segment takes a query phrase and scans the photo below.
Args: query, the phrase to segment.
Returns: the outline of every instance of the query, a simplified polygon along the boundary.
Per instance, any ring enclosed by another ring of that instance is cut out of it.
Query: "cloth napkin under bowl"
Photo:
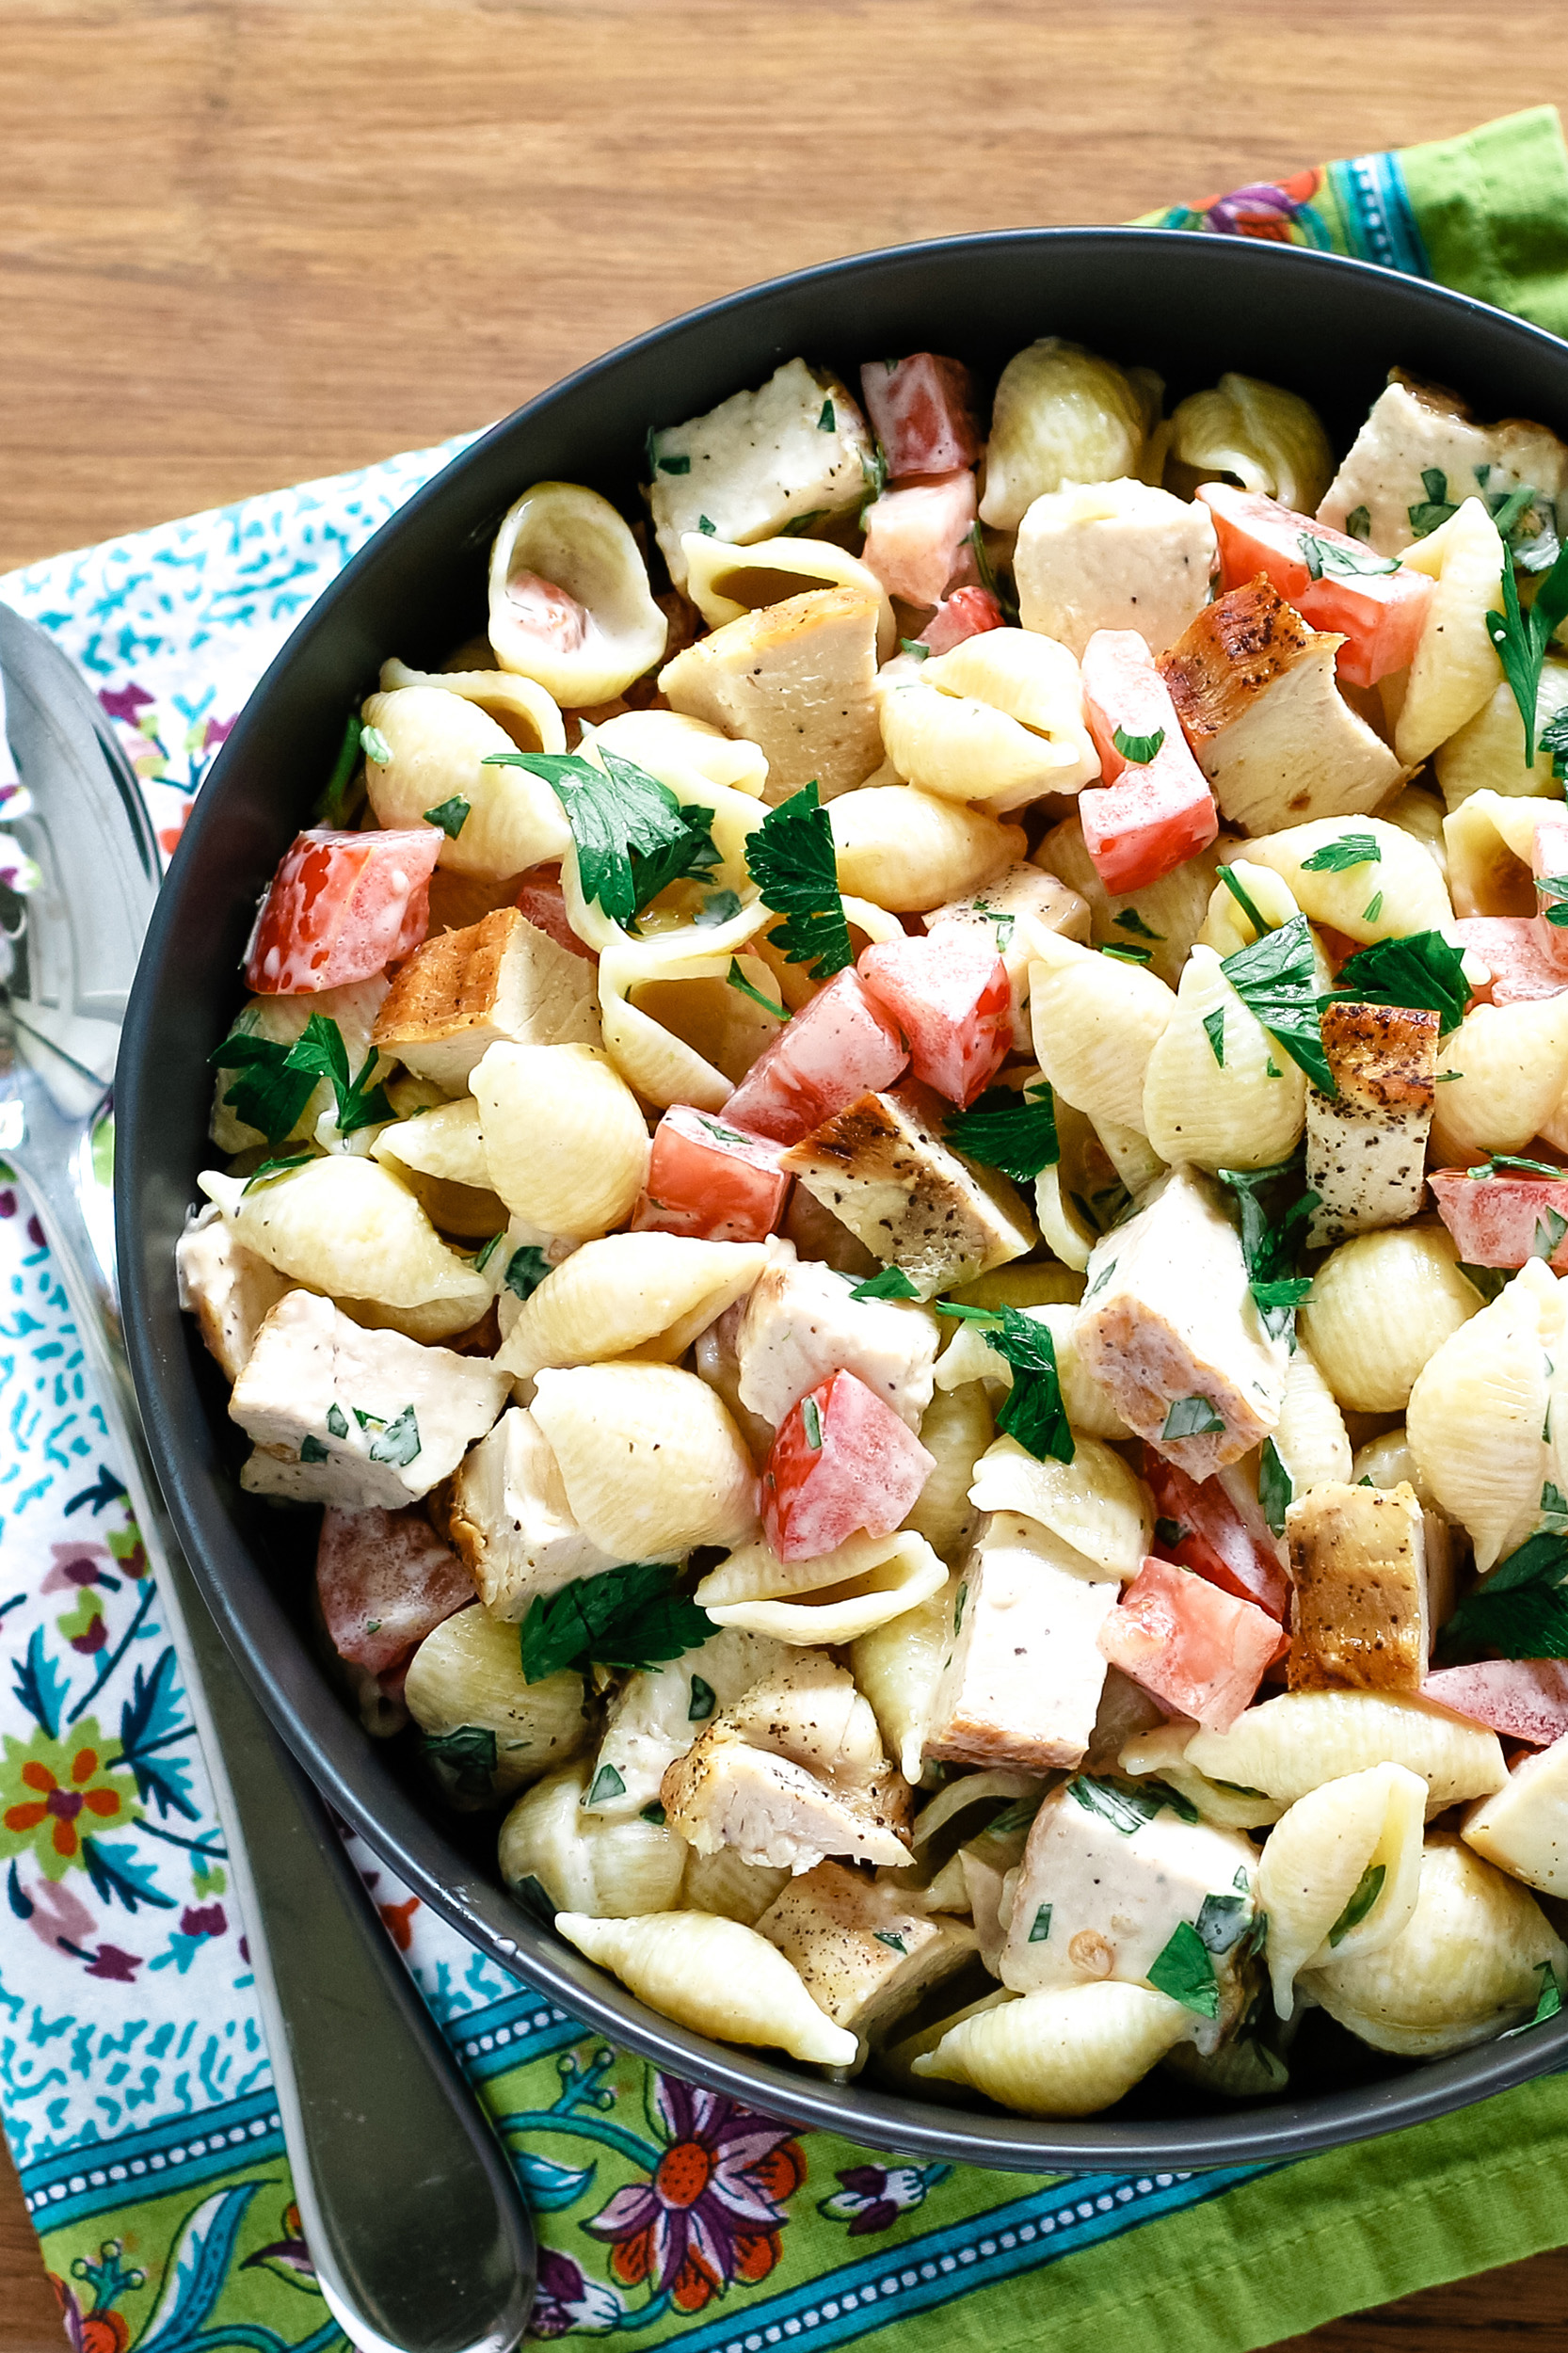
[[[514,2155],[543,2242],[536,2336],[611,2337],[687,2353],[820,2352],[898,2329],[900,2353],[1001,2353],[1048,2338],[1056,2353],[1238,2353],[1397,2295],[1527,2255],[1567,2238],[1568,2083],[1547,2077],[1448,2120],[1288,2167],[1192,2175],[1045,2178],[904,2161],[751,2114],[616,2050],[465,1944],[356,1848],[384,1921]],[[295,2208],[248,1961],[208,1786],[151,1580],[53,1268],[25,1202],[0,1170],[0,1648],[10,1669],[0,1695],[0,2108],[72,2344],[82,2353],[325,2353],[343,2342],[317,2292]],[[44,626],[81,666],[121,732],[169,853],[217,744],[299,615],[376,527],[463,444],[456,441],[44,562],[0,579],[0,598]],[[1149,216],[1156,224],[1346,252],[1443,281],[1568,335],[1568,162],[1555,113],[1542,108],[1435,145],[1339,162]]]

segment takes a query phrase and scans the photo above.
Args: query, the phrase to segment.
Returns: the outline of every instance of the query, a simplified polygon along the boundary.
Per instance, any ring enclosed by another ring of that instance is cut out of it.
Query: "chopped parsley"
[[[800,1409],[804,1433],[808,1444],[813,1450],[822,1450],[824,1433],[821,1411],[815,1398],[808,1395],[802,1401]]]
[[[690,472],[691,456],[683,453],[665,457],[659,451],[659,429],[649,427],[646,439],[646,450],[648,468],[650,474],[663,473],[672,476],[684,476]]]
[[[242,1192],[247,1195],[301,1168],[317,1156],[305,1148],[292,1154],[270,1157],[263,1160],[250,1175]]]
[[[293,1043],[272,1039],[251,1031],[235,1030],[208,1057],[213,1066],[240,1072],[222,1098],[223,1103],[244,1126],[258,1130],[271,1144],[280,1143],[294,1130],[317,1085],[316,1074],[289,1061]]]
[[[1551,754],[1553,778],[1568,780],[1568,706],[1559,710],[1541,730],[1540,739],[1541,747]]]
[[[1223,1003],[1203,1016],[1203,1027],[1208,1040],[1216,1064],[1223,1067],[1224,1063],[1224,1008]]]
[[[1568,1219],[1548,1206],[1536,1223],[1529,1257],[1550,1262],[1568,1233]]]
[[[1514,1659],[1568,1657],[1568,1535],[1541,1529],[1494,1569],[1448,1619],[1439,1637],[1445,1654],[1461,1647],[1492,1650]]]
[[[350,1080],[346,1048],[338,1023],[325,1016],[312,1014],[300,1038],[290,1048],[284,1067],[292,1071],[310,1074],[312,1085],[318,1077],[328,1080],[334,1094],[336,1124],[340,1134],[345,1136],[370,1125],[390,1122],[395,1114],[382,1086],[369,1083],[379,1055],[371,1047],[357,1077]]]
[[[370,1461],[402,1468],[412,1463],[423,1449],[414,1405],[410,1402],[389,1423],[372,1442],[368,1449]]]
[[[1149,1969],[1147,1983],[1199,2015],[1211,2020],[1219,2016],[1219,1988],[1210,1952],[1192,1923],[1181,1921]]]
[[[1311,936],[1305,916],[1298,915],[1223,959],[1222,971],[1252,1014],[1326,1096],[1336,1095],[1336,1085],[1322,1047],[1318,985]],[[1256,911],[1243,900],[1244,909],[1256,922]],[[1228,868],[1219,870],[1228,880]]]
[[[931,656],[931,648],[922,640],[901,637],[899,641],[901,651],[922,663]]]
[[[1087,1811],[1100,1816],[1125,1835],[1133,1835],[1162,1810],[1172,1810],[1183,1820],[1195,1823],[1200,1817],[1189,1800],[1162,1783],[1146,1781],[1130,1784],[1108,1781],[1080,1773],[1066,1784],[1066,1793]]]
[[[523,1244],[511,1255],[504,1276],[504,1287],[520,1300],[527,1300],[552,1271],[539,1246]]]
[[[1447,472],[1436,468],[1423,470],[1421,478],[1426,496],[1424,501],[1411,504],[1406,510],[1410,526],[1418,538],[1428,536],[1458,511],[1457,504],[1449,501]]]
[[[1568,874],[1538,877],[1534,887],[1544,902],[1543,912],[1548,924],[1554,928],[1568,927]]]
[[[483,1273],[497,1250],[506,1239],[505,1229],[502,1229],[488,1238],[476,1254],[473,1261],[475,1273]]]
[[[1256,1171],[1221,1170],[1218,1176],[1236,1194],[1240,1217],[1240,1238],[1252,1294],[1272,1338],[1291,1338],[1295,1311],[1311,1289],[1311,1278],[1295,1273],[1295,1265],[1304,1228],[1320,1198],[1314,1191],[1295,1191],[1303,1177],[1303,1157],[1300,1151],[1288,1160]]]
[[[381,731],[372,724],[360,727],[360,748],[365,758],[378,765],[390,765],[393,756],[392,748]]]
[[[1170,1405],[1161,1433],[1161,1440],[1167,1442],[1201,1435],[1224,1433],[1226,1425],[1208,1397],[1199,1392],[1176,1399]]]
[[[716,1694],[713,1687],[701,1676],[695,1673],[690,1677],[690,1695],[686,1720],[691,1722],[705,1722],[713,1714],[716,1705]]]
[[[1400,558],[1384,558],[1367,546],[1348,547],[1304,531],[1299,536],[1300,552],[1314,583],[1326,576],[1352,577],[1390,574],[1400,569]]]
[[[855,1285],[849,1294],[854,1301],[882,1300],[904,1301],[918,1299],[919,1291],[903,1269],[894,1264],[885,1267],[875,1275]]]
[[[1537,1965],[1536,1974],[1540,1980],[1540,1991],[1533,2015],[1519,2026],[1510,2029],[1502,2039],[1526,2031],[1557,2016],[1563,2009],[1562,1994],[1551,1962],[1547,1961]]]
[[[902,1957],[907,1957],[908,1947],[904,1937],[901,1932],[885,1930],[872,1930],[872,1939]]]
[[[1251,1895],[1245,1884],[1245,1871],[1238,1871],[1237,1878],[1243,1891],[1207,1895],[1196,1918],[1195,1932],[1208,1952],[1215,1956],[1223,1956],[1240,1941],[1250,1925]]]
[[[1076,1446],[1063,1400],[1053,1338],[1048,1325],[1016,1308],[984,1309],[954,1302],[936,1301],[936,1312],[984,1326],[986,1342],[1013,1369],[1013,1385],[997,1412],[996,1426],[1038,1460],[1053,1459],[1069,1464],[1075,1459]]]
[[[1528,613],[1522,611],[1513,560],[1505,560],[1502,577],[1504,612],[1485,615],[1486,631],[1497,651],[1524,727],[1526,769],[1534,763],[1537,700],[1546,650],[1560,624],[1568,616],[1568,549],[1560,551],[1544,579]]]
[[[308,1464],[326,1463],[329,1458],[329,1449],[312,1434],[308,1433],[302,1441],[298,1458],[301,1463]]]
[[[425,821],[440,829],[449,839],[456,840],[471,813],[472,804],[460,795],[454,795],[442,803],[423,812]]]
[[[1381,916],[1384,904],[1384,892],[1377,891],[1363,911],[1363,920],[1369,922],[1376,922]]]
[[[833,400],[829,398],[824,400],[817,421],[818,430],[831,432],[836,429],[836,420]]]
[[[716,526],[707,515],[699,513],[697,520],[697,529],[702,536],[716,536]]]
[[[624,1795],[626,1786],[623,1777],[614,1766],[606,1764],[597,1771],[584,1801],[585,1807],[592,1808],[605,1800]]]
[[[424,1735],[423,1744],[424,1753],[435,1768],[440,1781],[455,1796],[473,1803],[486,1803],[494,1796],[494,1778],[499,1758],[496,1733],[485,1727],[466,1725],[443,1736]]]
[[[1303,861],[1303,872],[1340,872],[1364,865],[1381,862],[1381,849],[1375,838],[1368,833],[1350,833],[1326,842]]]
[[[1464,951],[1450,944],[1437,930],[1430,930],[1375,942],[1352,954],[1341,968],[1335,989],[1321,1003],[1347,1000],[1438,1011],[1444,1036],[1456,1029],[1464,1018],[1471,992],[1464,972]]]
[[[1162,942],[1166,936],[1152,930],[1135,909],[1128,906],[1112,919],[1115,927],[1127,931],[1146,941],[1157,943]]]
[[[738,893],[731,889],[722,889],[709,894],[704,900],[702,906],[693,919],[698,928],[717,927],[730,920],[741,910],[741,901]]]
[[[1146,735],[1136,735],[1128,732],[1118,726],[1113,729],[1112,742],[1115,749],[1129,765],[1147,765],[1156,759],[1165,741],[1166,731],[1162,727]]]
[[[1386,1877],[1386,1866],[1381,1864],[1368,1865],[1339,1916],[1328,1932],[1328,1942],[1331,1947],[1337,1947],[1351,1931],[1367,1916],[1378,1899]]]
[[[598,903],[607,918],[624,928],[674,880],[701,876],[722,861],[711,832],[714,810],[681,803],[670,789],[635,763],[605,746],[600,751],[600,768],[580,755],[498,753],[486,756],[484,765],[519,765],[550,784],[558,796],[576,845],[581,887],[585,900]]]
[[[747,980],[737,957],[732,956],[726,978],[728,985],[735,989],[770,1014],[782,1020],[788,1018],[787,1012],[783,1004],[772,999]]]
[[[1114,959],[1139,966],[1146,966],[1152,962],[1152,950],[1136,944],[1101,943],[1100,952]]]
[[[706,1641],[716,1629],[712,1620],[694,1600],[675,1590],[675,1569],[667,1564],[633,1563],[576,1580],[553,1594],[536,1596],[520,1630],[520,1653],[524,1680],[532,1685],[564,1670],[594,1664],[616,1668],[637,1669],[664,1662]]]
[[[943,1139],[965,1157],[1000,1171],[1017,1183],[1030,1181],[1061,1158],[1053,1095],[1049,1083],[1042,1080],[1019,1092],[1004,1087],[988,1089],[971,1108],[948,1118]]]
[[[783,523],[777,536],[804,536],[813,524],[826,519],[829,509],[812,509],[790,519]]]
[[[810,979],[821,982],[854,964],[854,952],[837,878],[836,856],[827,810],[821,806],[815,779],[770,812],[745,844],[748,869],[766,906],[785,919],[772,934],[788,963],[808,965]]]
[[[1369,511],[1365,504],[1359,505],[1349,513],[1346,520],[1346,531],[1349,536],[1365,543],[1369,541],[1371,523]]]
[[[1263,1440],[1258,1482],[1258,1500],[1268,1526],[1275,1536],[1283,1533],[1287,1513],[1293,1499],[1293,1480],[1271,1435]]]
[[[638,1818],[656,1827],[664,1827],[667,1818],[664,1805],[657,1801],[653,1801],[639,1810]]]
[[[1049,1902],[1038,1905],[1030,1928],[1028,1941],[1031,1945],[1048,1941],[1053,1907]]]
[[[1230,892],[1254,928],[1255,934],[1260,938],[1272,929],[1239,878],[1228,865],[1223,864],[1218,869],[1219,879]]]
[[[1554,1178],[1568,1177],[1568,1170],[1560,1165],[1504,1153],[1493,1153],[1485,1162],[1468,1168],[1465,1173],[1472,1180],[1483,1180],[1505,1169],[1538,1175]]]
[[[330,1435],[341,1440],[346,1438],[349,1433],[348,1423],[340,1407],[334,1402],[329,1405],[326,1417],[326,1426]]]
[[[350,792],[361,750],[361,725],[357,712],[349,716],[338,754],[322,794],[312,813],[315,822],[325,827],[338,829],[345,824],[349,811]]]

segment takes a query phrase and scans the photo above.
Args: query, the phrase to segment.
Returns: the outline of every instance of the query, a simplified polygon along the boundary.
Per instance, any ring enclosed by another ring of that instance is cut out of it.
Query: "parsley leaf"
[[[1157,1781],[1128,1784],[1112,1782],[1080,1773],[1066,1784],[1066,1793],[1086,1811],[1101,1816],[1125,1835],[1133,1835],[1162,1810],[1170,1810],[1188,1822],[1196,1822],[1199,1817],[1191,1801],[1165,1784]]]
[[[1317,981],[1311,936],[1305,917],[1299,915],[1223,959],[1222,970],[1246,1006],[1320,1090],[1331,1096],[1336,1093],[1336,1081],[1322,1048]]]
[[[1140,945],[1114,943],[1101,943],[1099,952],[1109,957],[1140,966],[1148,966],[1152,961],[1152,950]]]
[[[332,829],[343,828],[349,813],[352,786],[360,760],[361,725],[358,713],[354,712],[349,717],[339,751],[326,786],[312,814],[316,824]]]
[[[1258,1482],[1258,1500],[1271,1532],[1277,1536],[1283,1533],[1287,1512],[1294,1498],[1292,1479],[1272,1436],[1263,1440]]]
[[[1381,863],[1381,850],[1375,838],[1367,833],[1349,833],[1327,842],[1303,861],[1303,872],[1344,872],[1361,865]]]
[[[1113,746],[1127,762],[1136,765],[1147,765],[1157,757],[1164,743],[1166,731],[1162,727],[1146,735],[1136,735],[1126,732],[1118,726],[1112,730]]]
[[[532,1685],[564,1670],[593,1664],[632,1670],[663,1663],[706,1641],[716,1629],[713,1621],[692,1598],[674,1590],[676,1570],[668,1564],[633,1563],[576,1580],[553,1594],[536,1596],[520,1627],[520,1649],[524,1680]]]
[[[899,643],[901,651],[916,660],[922,663],[930,657],[931,651],[929,645],[922,640],[901,637]]]
[[[1524,726],[1526,768],[1534,765],[1537,700],[1546,649],[1559,625],[1568,616],[1568,549],[1561,549],[1546,573],[1528,615],[1522,609],[1513,560],[1505,560],[1502,577],[1504,612],[1485,615],[1486,631],[1498,653]]]
[[[812,525],[827,517],[829,509],[812,509],[788,520],[781,525],[777,536],[806,536]]]
[[[1320,1197],[1313,1191],[1303,1192],[1282,1204],[1288,1178],[1292,1193],[1303,1174],[1303,1155],[1299,1152],[1287,1160],[1255,1171],[1220,1170],[1219,1178],[1236,1194],[1240,1216],[1241,1241],[1252,1294],[1272,1337],[1288,1337],[1293,1330],[1294,1311],[1311,1288],[1311,1277],[1298,1276],[1293,1270],[1303,1231]],[[1263,1199],[1279,1187],[1271,1208]]]
[[[1351,511],[1346,518],[1346,530],[1348,535],[1365,543],[1369,541],[1371,521],[1368,508],[1364,504]]]
[[[1543,903],[1543,909],[1547,924],[1555,928],[1568,927],[1568,875],[1549,875],[1536,878],[1535,888]]]
[[[1221,1004],[1203,1016],[1203,1027],[1208,1037],[1216,1064],[1223,1067],[1224,1061],[1224,1006]]]
[[[1239,1943],[1250,1926],[1249,1915],[1252,1906],[1251,1892],[1243,1885],[1242,1891],[1206,1895],[1195,1922],[1195,1933],[1210,1955],[1222,1956]],[[1238,1880],[1245,1882],[1245,1871],[1238,1871]]]
[[[323,1463],[329,1459],[329,1449],[312,1433],[307,1433],[302,1440],[298,1458],[301,1463],[308,1464]]]
[[[395,1116],[383,1086],[368,1084],[379,1056],[372,1046],[357,1077],[350,1080],[346,1048],[338,1023],[324,1016],[312,1015],[300,1037],[290,1049],[283,1068],[291,1072],[308,1075],[312,1088],[318,1077],[328,1080],[334,1094],[338,1132],[344,1137],[369,1125],[389,1122]]]
[[[1019,1093],[1001,1086],[985,1091],[969,1110],[957,1112],[947,1121],[943,1139],[964,1156],[1000,1172],[1018,1183],[1027,1182],[1059,1160],[1060,1150],[1052,1089],[1044,1080]]]
[[[731,889],[721,889],[708,895],[693,920],[697,928],[709,928],[720,926],[729,921],[741,910],[741,901],[738,893]]]
[[[414,1405],[410,1403],[374,1438],[369,1448],[369,1459],[373,1462],[403,1467],[413,1462],[423,1449]]]
[[[1166,936],[1152,930],[1135,909],[1128,906],[1112,919],[1115,927],[1128,932],[1144,940],[1156,943],[1162,942]]]
[[[1014,1384],[997,1413],[996,1426],[1039,1460],[1051,1459],[1071,1464],[1077,1451],[1063,1399],[1053,1339],[1048,1325],[1016,1308],[983,1309],[955,1302],[936,1301],[936,1312],[986,1326],[985,1341],[1012,1369]]]
[[[1219,879],[1230,892],[1254,928],[1255,934],[1260,938],[1272,929],[1263,917],[1240,879],[1228,865],[1223,864],[1218,869]]]
[[[1482,1163],[1468,1168],[1465,1173],[1473,1180],[1483,1180],[1503,1168],[1557,1178],[1568,1177],[1568,1170],[1560,1165],[1503,1153],[1494,1153]]]
[[[454,795],[445,801],[423,812],[424,821],[441,830],[449,839],[456,840],[459,835],[471,813],[472,804],[461,795]]]
[[[1560,780],[1568,779],[1568,705],[1558,711],[1541,730],[1540,746],[1551,754],[1553,776]]]
[[[486,755],[485,765],[519,765],[550,784],[557,793],[576,845],[584,898],[599,904],[607,918],[625,928],[672,881],[706,872],[721,861],[711,834],[713,810],[681,803],[668,787],[626,758],[606,747],[600,752],[602,769],[579,755],[511,753]]]
[[[824,400],[817,421],[818,429],[826,432],[833,432],[836,428],[835,409],[832,398]]]
[[[1562,1995],[1551,1962],[1547,1961],[1538,1964],[1536,1974],[1540,1980],[1540,1990],[1535,2009],[1531,2017],[1507,2032],[1501,2039],[1509,2039],[1558,2015],[1563,2008]]]
[[[1162,1441],[1174,1441],[1198,1435],[1223,1433],[1227,1426],[1208,1397],[1199,1392],[1176,1399],[1171,1404],[1160,1434]]]
[[[1462,1646],[1494,1650],[1510,1658],[1568,1658],[1568,1536],[1542,1529],[1500,1563],[1459,1607],[1442,1629],[1440,1640],[1445,1654]]]
[[[1384,892],[1377,891],[1363,911],[1363,920],[1369,922],[1375,922],[1381,918],[1384,903]]]
[[[1438,931],[1431,930],[1375,942],[1352,954],[1341,968],[1335,989],[1322,1004],[1337,1000],[1435,1010],[1440,1014],[1442,1034],[1446,1036],[1463,1021],[1471,992],[1464,972],[1463,950],[1451,945]]]
[[[855,1301],[880,1300],[906,1301],[916,1299],[920,1294],[901,1267],[888,1264],[875,1275],[858,1283],[851,1289],[850,1298]]]
[[[540,1249],[534,1245],[521,1245],[510,1257],[504,1279],[504,1287],[521,1301],[528,1299],[552,1271]]]
[[[1219,1988],[1210,1953],[1193,1924],[1184,1921],[1178,1925],[1146,1974],[1148,1983],[1199,2015],[1210,2019],[1218,2018]]]
[[[423,1749],[442,1785],[456,1798],[473,1803],[488,1803],[495,1794],[494,1780],[498,1759],[498,1742],[493,1729],[466,1724],[446,1735],[424,1735]]]
[[[300,1168],[317,1156],[306,1148],[291,1154],[270,1157],[258,1165],[250,1175],[243,1190],[246,1194]]]
[[[392,749],[382,732],[373,725],[363,725],[360,730],[360,744],[365,758],[378,765],[390,765],[393,756]]]
[[[737,957],[732,956],[726,978],[728,984],[779,1019],[787,1020],[789,1016],[785,1006],[772,999],[747,980]]]
[[[1304,531],[1299,536],[1300,552],[1312,580],[1319,581],[1326,575],[1347,577],[1390,574],[1400,568],[1399,557],[1384,558],[1367,546],[1348,547]]]
[[[242,1124],[259,1131],[271,1145],[281,1142],[293,1131],[316,1087],[316,1076],[289,1062],[293,1042],[271,1039],[257,1032],[235,1030],[209,1056],[210,1064],[240,1073],[223,1096],[223,1103]]]
[[[1328,1932],[1328,1942],[1331,1947],[1336,1947],[1371,1910],[1383,1889],[1386,1875],[1386,1865],[1379,1864],[1368,1866],[1337,1919]]]
[[[1426,496],[1425,501],[1411,504],[1407,509],[1409,523],[1417,537],[1429,536],[1457,511],[1457,505],[1448,500],[1448,486],[1447,472],[1436,468],[1423,470],[1421,478]]]
[[[766,906],[785,919],[772,935],[788,962],[808,965],[810,979],[821,982],[854,964],[854,951],[838,885],[834,843],[827,812],[820,804],[815,779],[770,812],[746,843],[747,867]]]

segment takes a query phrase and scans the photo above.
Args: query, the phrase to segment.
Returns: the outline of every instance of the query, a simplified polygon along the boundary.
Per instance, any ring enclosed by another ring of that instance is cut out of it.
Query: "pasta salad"
[[[256,915],[242,1007],[215,1054],[214,1165],[177,1253],[181,1297],[230,1385],[247,1492],[279,1509],[315,1508],[318,1618],[370,1730],[411,1738],[451,1804],[495,1814],[504,1881],[645,2002],[697,2031],[920,2093],[1066,2118],[1106,2108],[1158,2067],[1215,2098],[1272,2096],[1338,2032],[1396,2061],[1452,2051],[1554,2015],[1568,1968],[1568,445],[1395,372],[1342,460],[1301,396],[1238,375],[1167,407],[1160,378],[1048,336],[1015,356],[991,392],[952,357],[872,359],[851,387],[803,358],[685,423],[653,423],[636,519],[578,483],[527,487],[493,542],[487,632],[429,672],[391,656]]]

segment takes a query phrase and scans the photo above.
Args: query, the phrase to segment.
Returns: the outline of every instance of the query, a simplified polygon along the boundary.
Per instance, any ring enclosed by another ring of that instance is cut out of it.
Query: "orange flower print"
[[[30,1849],[49,1880],[57,1881],[82,1860],[83,1839],[103,1831],[129,1826],[139,1811],[129,1781],[117,1778],[113,1759],[105,1761],[105,1740],[93,1719],[85,1719],[76,1733],[60,1741],[40,1730],[25,1747],[8,1737],[0,1783],[0,1853],[15,1854]]]

